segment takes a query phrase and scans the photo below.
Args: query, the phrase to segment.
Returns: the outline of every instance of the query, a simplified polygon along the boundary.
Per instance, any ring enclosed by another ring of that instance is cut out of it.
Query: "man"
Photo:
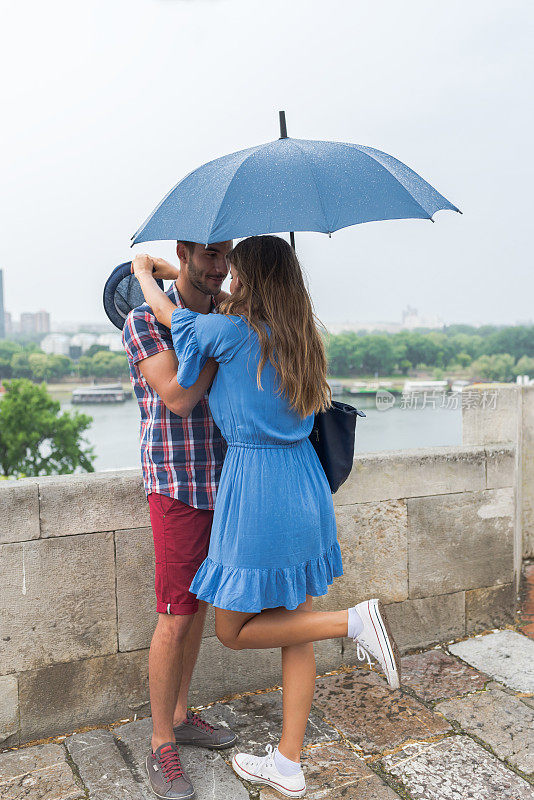
[[[153,723],[152,750],[146,765],[152,789],[160,797],[182,800],[193,797],[194,789],[181,764],[177,745],[187,743],[217,749],[231,746],[237,738],[229,728],[212,726],[187,709],[188,690],[200,646],[207,606],[188,591],[191,580],[207,553],[216,493],[225,451],[224,441],[210,414],[207,393],[217,369],[216,361],[209,359],[194,386],[184,390],[176,381],[177,362],[169,329],[159,324],[148,305],[144,304],[129,313],[123,331],[123,342],[128,356],[132,384],[141,410],[141,457],[145,490],[148,498],[156,559],[155,581],[158,618],[149,653],[149,684]],[[202,313],[216,312],[218,303],[227,296],[220,288],[228,272],[226,256],[232,248],[232,241],[206,245],[178,241],[176,250],[181,271],[167,293],[175,304]],[[162,261],[140,254],[136,259],[147,259],[153,264]],[[176,270],[169,264],[169,277],[176,277]]]

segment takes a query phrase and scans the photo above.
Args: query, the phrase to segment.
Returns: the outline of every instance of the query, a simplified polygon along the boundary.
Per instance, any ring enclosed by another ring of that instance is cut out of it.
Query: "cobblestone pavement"
[[[318,679],[313,709],[305,736],[304,760],[309,800],[534,800],[534,640],[513,630],[501,630],[403,658],[403,689],[390,692],[380,673],[352,665]],[[149,718],[74,734],[66,738],[6,751],[0,755],[0,800],[153,800],[144,769],[152,725]],[[182,746],[182,760],[195,785],[197,800],[274,800],[282,796],[267,788],[256,789],[237,778],[228,763],[237,748],[261,754],[266,744],[278,742],[282,713],[280,691],[268,691],[217,702],[201,711],[204,718],[228,724],[239,733],[239,747],[219,753]]]

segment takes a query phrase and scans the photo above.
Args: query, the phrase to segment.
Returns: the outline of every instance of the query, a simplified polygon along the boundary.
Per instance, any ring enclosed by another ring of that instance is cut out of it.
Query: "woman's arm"
[[[139,282],[146,301],[159,322],[169,328],[171,327],[171,321],[172,313],[177,307],[157,284],[154,275],[161,278],[175,279],[178,275],[178,270],[170,264],[162,259],[155,259],[145,254],[140,254],[133,259],[132,269]]]

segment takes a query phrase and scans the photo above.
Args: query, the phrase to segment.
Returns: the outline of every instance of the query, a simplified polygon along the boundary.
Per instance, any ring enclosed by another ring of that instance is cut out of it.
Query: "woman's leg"
[[[305,643],[286,646],[282,647],[283,699],[283,722],[282,733],[278,748],[279,752],[287,758],[295,762],[299,762],[301,751],[314,693],[316,673],[315,657],[312,643]],[[308,595],[306,601],[297,609],[310,612],[312,608],[312,597]]]
[[[307,611],[300,606],[292,611],[284,608],[268,609],[256,614],[215,609],[217,636],[224,645],[232,649],[260,649],[307,644],[316,641],[347,636],[348,630],[348,610],[329,612]]]
[[[244,628],[265,615],[269,615],[268,625],[274,629],[280,622],[284,630],[284,644],[280,644],[272,639],[272,632],[268,640],[261,638],[254,646],[258,648],[271,647],[281,647],[282,652],[283,694],[283,723],[282,734],[278,748],[281,754],[292,761],[299,762],[301,750],[314,692],[316,672],[313,645],[307,638],[303,641],[291,642],[291,636],[297,635],[301,626],[304,632],[301,636],[309,637],[313,628],[303,624],[305,615],[315,618],[318,614],[322,617],[322,612],[312,612],[312,597],[308,595],[306,601],[293,611],[285,609],[268,610],[255,614],[215,609],[216,633],[222,643],[233,649],[252,646],[240,642]],[[332,633],[328,628],[329,635],[340,636],[346,634],[347,623],[345,610],[344,631]],[[282,612],[272,620],[273,611]],[[260,637],[266,636],[260,628]],[[242,640],[248,641],[248,636]],[[258,642],[269,641],[264,644]]]

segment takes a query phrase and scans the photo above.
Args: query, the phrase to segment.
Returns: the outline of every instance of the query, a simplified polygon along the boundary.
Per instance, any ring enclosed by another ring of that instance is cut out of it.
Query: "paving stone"
[[[219,753],[181,745],[180,750],[182,763],[192,781],[196,791],[196,800],[217,800],[221,798],[228,800],[249,800],[249,793]],[[150,750],[150,740],[152,732],[152,719],[149,718],[114,728],[114,734],[119,740],[119,747],[134,776],[139,782],[139,789],[144,800],[154,800],[154,795],[150,788],[144,762]],[[225,755],[230,751],[224,751]]]
[[[484,636],[476,637],[457,643],[448,647],[451,652],[476,668],[480,669],[495,679],[517,691],[529,693],[534,693],[534,641],[514,631],[506,630]]]
[[[239,738],[235,750],[224,751],[229,754],[238,751],[249,751],[259,755],[263,754],[265,746],[270,742],[274,746],[278,743],[282,728],[282,696],[280,691],[241,697],[228,703],[218,703],[201,712],[203,717],[210,722],[223,722],[238,734]],[[304,746],[337,740],[340,736],[331,726],[324,722],[319,714],[313,710],[310,714],[304,740]]]
[[[352,751],[340,742],[311,748],[303,753],[302,762],[305,773],[307,791],[306,796],[307,800],[352,800],[398,800],[398,795]],[[268,786],[260,789],[260,800],[280,800],[280,795]]]
[[[488,677],[446,653],[441,649],[435,649],[421,653],[403,657],[401,661],[402,665],[402,684],[412,689],[423,701],[432,701],[437,699],[448,698],[482,689]]]
[[[0,754],[0,800],[72,800],[86,797],[83,789],[79,786],[67,761],[64,748],[56,744],[43,744]]]
[[[534,800],[534,788],[467,736],[454,736],[432,743],[420,743],[408,745],[398,752],[383,759],[382,763],[386,770],[402,781],[408,790],[412,800]]]
[[[410,597],[427,597],[465,590],[510,583],[513,579],[514,494],[512,487],[474,492],[463,492],[455,494],[408,498],[407,502],[408,510],[408,552]]]
[[[497,756],[507,759],[525,773],[534,772],[534,710],[530,709],[517,698],[499,689],[491,689],[465,697],[446,701],[438,704],[437,709],[446,717],[457,721],[466,731],[475,735],[491,746]]]
[[[499,586],[477,589],[466,591],[466,633],[474,633],[490,629],[499,628],[513,622],[515,608],[516,594],[514,585],[510,583]]]
[[[19,723],[18,702],[18,680],[16,675],[6,675],[0,677],[0,743],[5,747],[18,743],[13,740],[18,738]]]
[[[391,691],[381,676],[367,670],[362,669],[326,677],[317,681],[314,704],[324,715],[327,720],[367,752],[373,753],[401,745],[407,740],[431,737],[448,731],[452,728],[441,716],[430,711],[418,701],[398,690]]]
[[[136,781],[118,749],[113,734],[107,730],[96,730],[69,736],[65,743],[70,754],[90,795],[91,800],[122,800],[126,797],[130,800],[142,800],[143,796]]]

